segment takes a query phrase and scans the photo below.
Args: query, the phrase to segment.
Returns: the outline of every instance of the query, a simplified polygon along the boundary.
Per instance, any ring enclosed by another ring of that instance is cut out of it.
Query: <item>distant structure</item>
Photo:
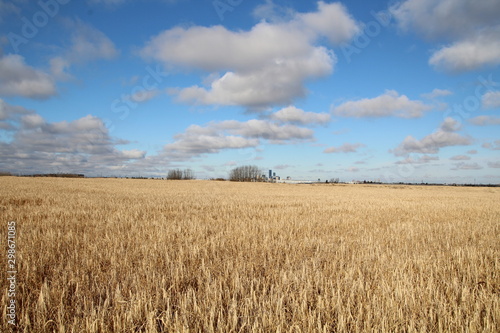
[[[276,175],[276,172],[273,172],[272,169],[269,169],[269,171],[267,181],[272,182],[276,182],[276,181],[281,179],[280,177]]]

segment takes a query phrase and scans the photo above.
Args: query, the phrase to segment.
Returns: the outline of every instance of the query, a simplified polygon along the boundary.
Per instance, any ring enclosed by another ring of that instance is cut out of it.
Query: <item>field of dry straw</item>
[[[32,332],[500,332],[500,188],[483,188],[362,185],[298,185],[201,181],[32,178],[0,177],[1,243],[6,250],[7,221],[17,221],[17,332]],[[2,265],[1,280],[3,313],[0,331],[9,332],[12,328],[7,321],[7,268]]]

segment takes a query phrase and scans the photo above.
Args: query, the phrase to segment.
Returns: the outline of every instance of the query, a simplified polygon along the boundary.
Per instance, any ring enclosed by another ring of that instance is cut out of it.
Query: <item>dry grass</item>
[[[99,179],[16,178],[3,176],[0,180],[1,243],[7,238],[7,220],[18,222],[17,252],[18,268],[18,329],[22,332],[414,332],[500,332],[500,188],[459,188],[443,187],[287,185],[283,184]],[[2,307],[7,307],[5,269],[1,269]],[[9,327],[4,314],[0,330],[7,333]]]

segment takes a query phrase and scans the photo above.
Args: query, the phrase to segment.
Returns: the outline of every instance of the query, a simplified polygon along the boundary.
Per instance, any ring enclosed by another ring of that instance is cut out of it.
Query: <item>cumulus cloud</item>
[[[50,70],[53,77],[58,80],[68,80],[74,78],[68,72],[73,65],[77,64],[81,65],[90,62],[102,59],[109,60],[113,59],[118,56],[119,52],[112,41],[103,33],[94,27],[80,20],[66,20],[66,26],[71,32],[70,45],[59,55],[50,59]]]
[[[220,122],[218,126],[221,129],[229,132],[230,133],[252,138],[259,138],[268,140],[274,143],[285,143],[289,141],[302,140],[308,140],[312,139],[314,131],[310,129],[287,124],[283,125],[279,125],[268,121],[253,119],[245,122],[242,122],[231,120]]]
[[[0,95],[5,96],[17,96],[36,99],[46,99],[57,94],[55,83],[51,76],[44,72],[36,69],[26,64],[24,58],[19,55],[11,54],[0,57]]]
[[[340,146],[336,147],[331,147],[327,148],[322,152],[327,153],[348,153],[357,152],[357,149],[361,147],[365,147],[365,145],[360,143],[355,143],[353,144],[349,143],[345,143]]]
[[[484,30],[474,35],[454,43],[448,46],[443,47],[434,53],[429,60],[429,64],[438,68],[454,72],[469,71],[477,69],[487,65],[493,66],[500,64],[500,26],[493,29]]]
[[[445,38],[459,38],[485,26],[498,24],[498,17],[500,17],[500,7],[497,0],[483,0],[479,2],[474,0],[408,0],[399,2],[389,9],[396,19],[400,28],[404,30],[415,30],[419,33],[430,39]]]
[[[252,14],[255,18],[259,20],[263,20],[271,22],[285,22],[291,20],[297,13],[293,8],[289,7],[281,6],[276,4],[271,0],[266,0],[263,4],[256,6],[252,12]]]
[[[479,116],[469,119],[469,121],[470,123],[478,126],[495,125],[500,125],[500,117],[493,116],[489,116],[481,115],[483,116]]]
[[[31,129],[38,128],[45,124],[45,121],[40,115],[36,114],[28,114],[30,115],[26,115],[21,118],[22,127],[26,129]]]
[[[485,0],[480,2],[473,0],[408,0],[397,3],[389,9],[396,19],[400,28],[405,31],[413,30],[430,40],[440,40],[452,43],[435,51],[428,62],[437,68],[456,72],[476,69],[486,65],[497,65],[500,52],[499,35],[499,28],[500,6],[497,0]]]
[[[450,90],[444,89],[439,89],[437,88],[432,91],[432,92],[420,95],[424,98],[429,99],[435,99],[441,97],[448,96],[453,94]]]
[[[148,101],[161,94],[161,91],[158,89],[153,89],[151,90],[141,90],[137,92],[136,92],[129,97],[132,102],[140,103]]]
[[[500,106],[500,91],[489,91],[483,95],[481,100],[483,108],[488,109],[499,108]]]
[[[289,168],[294,166],[292,166],[287,164],[280,164],[273,167],[275,168],[273,169],[282,170]]]
[[[468,163],[462,162],[464,163],[456,163],[454,167],[449,170],[477,170],[482,169],[484,168],[477,163]]]
[[[440,127],[440,131],[441,130],[445,132],[453,132],[457,131],[461,129],[461,124],[457,121],[454,119],[450,117],[446,117],[448,118],[445,118]]]
[[[21,118],[25,115],[29,115],[34,112],[24,108],[25,107],[11,105],[7,103],[2,99],[0,97],[0,129],[9,131],[14,130],[17,128]]]
[[[487,163],[488,167],[493,168],[500,168],[500,161],[495,161],[497,162],[489,162]]]
[[[295,98],[304,96],[307,92],[304,85],[307,80],[323,77],[331,73],[337,59],[332,51],[314,44],[321,37],[326,37],[333,42],[351,38],[356,34],[358,25],[350,16],[345,8],[338,4],[327,4],[319,2],[317,12],[307,13],[296,13],[286,22],[271,23],[264,21],[257,24],[247,31],[232,31],[222,26],[203,27],[197,26],[186,28],[177,27],[162,32],[147,42],[140,52],[143,57],[158,60],[169,66],[180,66],[190,69],[199,69],[212,73],[223,73],[211,82],[209,87],[195,86],[177,89],[178,101],[195,104],[238,105],[253,109],[261,109],[276,105],[290,104]]]
[[[74,63],[82,64],[99,59],[111,59],[117,56],[118,52],[111,40],[98,30],[87,24],[78,20],[76,21],[68,21],[68,27],[73,31],[70,46],[60,55],[49,60],[50,69],[50,73],[34,68],[26,64],[25,60],[22,56],[13,54],[6,55],[2,57],[0,53],[0,96],[17,96],[35,99],[46,99],[57,94],[56,84],[56,80],[67,80],[73,77],[67,72]]]
[[[410,153],[433,154],[438,153],[440,148],[451,146],[468,145],[472,143],[471,139],[456,133],[460,128],[460,124],[452,118],[446,118],[438,130],[420,140],[415,139],[413,136],[407,136],[401,144],[392,151],[396,156],[403,156]]]
[[[424,104],[421,101],[411,100],[405,95],[399,95],[395,90],[387,90],[384,94],[370,99],[366,98],[355,101],[349,101],[332,108],[333,113],[338,116],[359,118],[364,117],[376,117],[395,116],[405,118],[417,118],[422,116],[424,112],[432,109],[432,106]]]
[[[90,25],[79,20],[75,21],[70,23],[73,29],[73,32],[71,38],[71,45],[65,57],[73,63],[84,63],[99,59],[113,59],[119,54],[113,42],[102,32]]]
[[[0,114],[4,121],[10,121],[13,125],[13,134],[10,141],[0,141],[0,169],[17,173],[45,173],[64,172],[96,174],[97,170],[104,171],[118,170],[130,162],[145,158],[146,152],[138,150],[118,150],[116,146],[127,142],[112,138],[101,119],[91,115],[86,116],[72,121],[48,122],[35,112],[11,106],[1,100],[0,107]]]
[[[283,123],[292,123],[305,125],[306,124],[325,124],[330,122],[331,116],[327,113],[321,113],[307,112],[297,108],[294,106],[288,106],[274,113],[269,118]]]
[[[490,143],[491,142],[485,143],[483,143],[482,146],[484,148],[492,150],[500,150],[500,140],[495,140],[494,142]]]
[[[407,157],[406,159],[395,162],[395,164],[424,164],[432,162],[430,161],[435,161],[439,160],[439,157],[435,156],[423,155],[424,156],[416,157]]]
[[[451,156],[450,160],[470,160],[471,158],[470,156],[464,155],[456,155],[452,157]]]
[[[310,29],[317,34],[327,37],[332,43],[337,44],[344,42],[346,42],[361,31],[360,27],[350,15],[344,5],[340,3],[326,3],[322,1],[318,1],[318,10],[315,12],[298,14],[295,20],[298,21],[300,26]]]
[[[195,156],[208,153],[217,153],[224,149],[238,149],[243,148],[256,147],[261,144],[261,140],[266,140],[271,143],[282,144],[290,142],[313,140],[313,131],[309,129],[287,124],[283,125],[276,124],[268,121],[253,119],[245,122],[230,120],[219,122],[211,122],[207,126],[191,125],[184,132],[174,136],[175,142],[165,145],[164,150],[165,154],[177,158],[182,158],[186,159]]]

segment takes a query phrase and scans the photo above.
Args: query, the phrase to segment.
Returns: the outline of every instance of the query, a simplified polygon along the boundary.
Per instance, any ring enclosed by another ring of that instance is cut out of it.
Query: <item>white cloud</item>
[[[259,138],[269,140],[273,143],[286,143],[287,141],[304,140],[311,140],[314,132],[310,129],[287,124],[283,125],[278,125],[268,121],[253,119],[245,122],[242,122],[231,120],[221,122],[216,126],[220,129],[228,131],[230,133],[252,138]]]
[[[456,163],[454,167],[449,170],[477,170],[482,169],[484,168],[477,163],[467,163],[463,162],[461,163]]]
[[[71,63],[86,63],[90,61],[101,59],[113,59],[118,55],[118,51],[115,47],[114,43],[102,32],[90,25],[79,20],[74,21],[69,23],[69,24],[73,30],[71,38],[71,45],[65,56]]]
[[[470,160],[471,158],[470,156],[464,155],[456,155],[452,157],[451,156],[450,160]]]
[[[177,90],[179,101],[196,104],[241,105],[248,108],[261,109],[276,105],[290,104],[295,98],[304,96],[307,92],[304,85],[307,80],[323,77],[331,73],[336,60],[334,53],[324,47],[314,45],[321,36],[328,37],[332,42],[352,38],[356,32],[357,26],[343,6],[336,4],[327,4],[320,2],[316,12],[303,14],[295,13],[289,21],[277,23],[260,22],[247,31],[232,31],[222,26],[181,28],[177,27],[164,31],[150,40],[140,52],[141,56],[164,62],[168,66],[180,66],[190,69],[199,69],[213,73],[224,73],[212,81],[209,87],[195,86]]]
[[[481,115],[483,116],[479,116],[469,119],[469,122],[472,124],[480,126],[493,125],[500,125],[500,117],[491,116]]]
[[[440,127],[440,131],[441,130],[445,132],[453,132],[457,131],[461,129],[461,125],[459,122],[452,118],[450,117],[446,117]]]
[[[331,116],[327,113],[321,113],[307,112],[297,108],[294,106],[288,106],[274,113],[270,117],[270,119],[285,123],[306,124],[325,124],[330,122]]]
[[[51,74],[54,78],[58,80],[65,81],[69,80],[73,78],[73,76],[66,72],[70,69],[71,64],[68,60],[62,57],[58,56],[53,58],[49,60],[50,66],[50,70]]]
[[[432,92],[420,95],[424,98],[429,99],[435,99],[439,97],[441,97],[448,96],[454,94],[449,90],[435,88]]]
[[[396,19],[400,28],[404,30],[415,30],[419,33],[430,39],[443,38],[458,38],[469,35],[471,31],[475,31],[489,25],[498,24],[498,17],[500,17],[500,7],[497,0],[483,0],[479,1],[473,0],[408,0],[399,2],[389,9]]]
[[[282,164],[274,166],[274,169],[281,170],[287,169],[288,168],[293,167],[293,166],[286,164]]]
[[[202,154],[213,153],[217,153],[223,149],[234,149],[254,147],[258,146],[260,140],[256,139],[250,139],[232,135],[211,135],[195,134],[191,133],[189,128],[185,133],[175,136],[175,142],[171,144],[166,144],[165,149],[167,154],[178,154],[180,158],[185,158],[185,159]]]
[[[481,1],[469,0],[407,0],[399,3],[389,8],[398,22],[399,27],[403,30],[415,30],[426,38],[433,40],[444,40],[452,44],[442,47],[431,55],[429,63],[439,69],[456,72],[473,70],[488,65],[498,65],[500,54],[499,32],[500,28],[498,17],[500,17],[500,6],[497,0],[485,0]]]
[[[40,115],[36,114],[28,114],[30,115],[23,116],[21,119],[22,124],[24,128],[31,129],[35,128],[40,127],[45,124],[45,121]]]
[[[424,156],[416,157],[407,157],[406,159],[399,161],[395,162],[395,164],[423,164],[428,163],[432,161],[436,161],[439,160],[439,157],[435,156],[423,155]]]
[[[283,60],[259,69],[246,72],[228,72],[219,79],[214,81],[208,89],[197,86],[181,89],[178,94],[178,101],[186,103],[209,105],[238,105],[257,110],[266,108],[273,105],[290,104],[295,98],[306,96],[304,81],[308,78],[319,77],[329,73],[332,67],[331,60],[324,48],[317,48],[309,57],[302,59]]]
[[[361,147],[365,147],[365,145],[360,143],[355,143],[353,144],[349,143],[345,143],[338,147],[331,147],[327,148],[322,152],[327,153],[346,153],[357,152],[357,149]]]
[[[2,99],[0,97],[0,129],[11,131],[17,128],[16,123],[20,122],[23,116],[33,114],[33,112],[24,108],[20,106],[14,106],[7,103]]]
[[[442,48],[434,53],[429,60],[429,64],[438,68],[454,72],[469,71],[477,69],[487,65],[493,66],[500,64],[500,26],[496,28],[481,31],[474,35],[458,41],[448,46]]]
[[[488,167],[493,168],[500,168],[500,161],[495,161],[497,162],[490,162],[486,163],[488,164]]]
[[[137,103],[140,103],[148,101],[159,95],[162,92],[158,89],[146,90],[143,89],[131,95],[130,96],[130,100]]]
[[[265,140],[275,144],[282,144],[290,142],[313,140],[313,131],[309,129],[290,125],[279,125],[268,121],[253,119],[245,122],[230,120],[219,122],[211,122],[207,126],[191,125],[184,132],[174,136],[175,142],[165,145],[164,150],[165,154],[174,158],[185,159],[207,153],[217,153],[224,149],[234,149],[256,147],[261,144],[261,140]]]
[[[482,104],[483,108],[488,109],[499,108],[500,106],[500,91],[489,91],[482,96]]]
[[[112,138],[101,119],[90,115],[68,122],[48,122],[36,113],[17,107],[11,106],[0,100],[0,113],[4,122],[9,120],[14,132],[10,141],[6,142],[0,141],[0,169],[18,173],[47,173],[62,172],[95,174],[99,171],[106,171],[126,169],[127,165],[131,162],[144,159],[146,152],[138,150],[118,150],[116,146],[127,142]]]
[[[255,18],[259,20],[263,20],[271,22],[281,22],[290,21],[297,13],[293,8],[289,7],[281,6],[276,4],[271,0],[265,0],[265,3],[260,5],[256,6],[252,13]]]
[[[50,59],[50,67],[52,76],[59,80],[68,80],[73,78],[68,72],[72,65],[77,64],[81,65],[90,62],[102,59],[109,60],[116,58],[119,53],[114,44],[105,34],[92,26],[80,20],[66,20],[66,26],[71,32],[70,44],[68,48],[63,51],[60,55]]]
[[[486,143],[482,144],[482,147],[487,149],[494,150],[500,150],[500,140],[496,140],[492,143]]]
[[[472,143],[471,139],[454,132],[459,131],[460,127],[458,122],[451,118],[446,118],[439,129],[433,133],[425,137],[421,140],[418,140],[411,136],[407,136],[401,144],[392,151],[396,156],[403,156],[410,153],[433,154],[438,153],[440,148],[451,146],[468,145]]]
[[[0,95],[7,96],[18,96],[36,99],[44,99],[53,96],[57,93],[54,80],[46,73],[29,66],[25,62],[23,56],[11,54],[0,58]]]
[[[336,3],[326,3],[322,1],[318,1],[318,11],[309,13],[298,14],[296,20],[299,21],[301,26],[311,29],[317,34],[325,36],[334,44],[338,44],[349,41],[350,39],[361,31],[360,27],[353,18],[349,15],[347,10],[344,5],[338,2]]]
[[[421,101],[411,100],[405,95],[399,95],[395,90],[387,90],[383,95],[370,99],[367,98],[355,101],[348,101],[332,109],[333,113],[338,116],[349,117],[354,117],[358,118],[363,117],[376,117],[395,116],[405,118],[417,118],[422,116],[424,111],[432,110],[432,106],[424,104]]]
[[[121,152],[124,159],[141,159],[145,157],[146,153],[147,152],[136,149],[132,149],[134,150],[124,150]]]

